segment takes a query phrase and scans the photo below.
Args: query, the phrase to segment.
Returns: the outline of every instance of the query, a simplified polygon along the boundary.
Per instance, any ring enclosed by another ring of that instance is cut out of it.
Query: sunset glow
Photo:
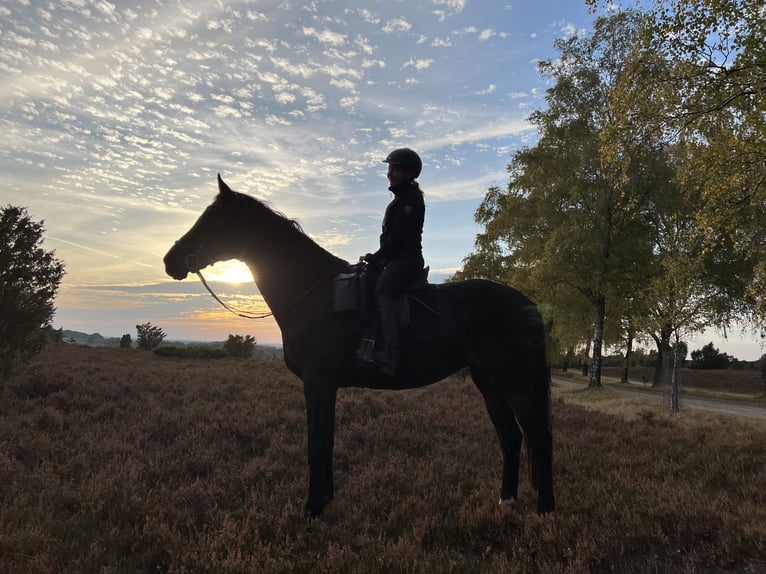
[[[208,281],[212,281],[223,282],[237,285],[238,284],[253,282],[253,276],[249,268],[242,262],[234,260],[219,262],[203,270],[204,275]]]
[[[67,270],[56,303],[54,327],[118,337],[146,320],[165,328],[170,339],[225,339],[230,332],[243,333],[254,327],[244,319],[223,319],[195,276],[176,283],[165,274],[162,256],[189,229],[217,193],[216,174],[220,173],[233,190],[253,195],[301,224],[304,231],[324,248],[349,262],[377,249],[383,214],[391,196],[381,161],[393,148],[407,146],[420,153],[425,167],[419,180],[427,203],[422,249],[432,282],[441,282],[461,266],[482,230],[473,217],[488,188],[508,185],[507,166],[515,152],[536,141],[537,133],[528,116],[545,105],[546,81],[537,70],[538,61],[559,57],[553,43],[593,29],[594,16],[583,1],[493,2],[465,0],[318,2],[148,0],[138,3],[81,0],[65,2],[0,2],[0,203],[26,207],[31,217],[44,223],[47,249],[54,249]],[[248,268],[237,262],[221,262],[204,271],[208,280],[243,298],[259,296]],[[282,340],[273,322],[258,340],[277,343]]]

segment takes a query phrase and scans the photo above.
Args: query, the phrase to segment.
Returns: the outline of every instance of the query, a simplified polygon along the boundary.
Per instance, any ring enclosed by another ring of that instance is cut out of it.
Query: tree
[[[230,334],[227,341],[224,344],[224,348],[228,355],[232,357],[247,358],[252,357],[257,339],[249,335],[244,336]]]
[[[678,180],[698,207],[697,221],[708,246],[725,245],[727,253],[724,257],[728,271],[721,276],[733,310],[762,326],[766,325],[766,232],[766,186],[762,175],[766,172],[766,26],[762,0],[665,0],[653,3],[647,11],[648,23],[641,47],[629,67],[631,71],[626,77],[642,78],[642,82],[630,82],[619,99],[633,114],[621,114],[625,119],[633,117],[667,140],[684,146],[689,153],[678,166]],[[594,7],[611,3],[587,0]],[[736,309],[735,299],[739,300],[740,308]]]
[[[725,259],[726,251],[724,244],[711,246],[706,242],[698,220],[699,204],[676,180],[676,169],[680,146],[655,144],[663,152],[661,160],[653,163],[654,171],[667,174],[660,179],[664,182],[646,214],[646,218],[652,230],[652,255],[650,264],[646,268],[647,282],[638,295],[632,315],[633,325],[641,332],[652,338],[657,346],[658,362],[654,378],[654,386],[670,384],[669,376],[672,372],[666,362],[676,362],[671,355],[674,337],[676,343],[686,336],[703,330],[710,325],[723,325],[727,323],[732,303],[730,292],[725,286],[733,282],[717,261]],[[623,133],[631,131],[629,126]]]
[[[136,325],[137,333],[137,345],[139,349],[152,350],[159,346],[166,336],[165,332],[159,326],[154,326],[149,322],[147,322],[142,324]]]
[[[130,334],[124,334],[121,338],[119,343],[119,347],[122,348],[131,348],[132,346],[132,340]]]
[[[691,368],[704,369],[726,369],[734,362],[734,358],[726,353],[722,353],[714,346],[712,341],[700,349],[691,352],[691,357],[692,361]]]
[[[735,319],[750,315],[756,321],[766,279],[766,264],[763,269],[764,284],[759,286],[759,270],[766,256],[766,228],[761,224],[766,216],[766,200],[762,176],[766,163],[763,102],[752,103],[752,74],[760,65],[762,86],[766,86],[766,61],[756,53],[764,46],[760,40],[753,46],[751,35],[757,28],[764,32],[763,18],[758,24],[753,3],[739,0],[693,0],[686,2],[671,1],[658,3],[647,12],[646,25],[616,85],[612,102],[614,120],[603,135],[607,167],[617,173],[630,169],[632,156],[619,142],[648,142],[651,147],[662,150],[668,173],[666,193],[657,197],[663,203],[649,214],[657,238],[649,287],[643,294],[641,312],[637,315],[641,329],[653,338],[658,348],[658,367],[655,372],[655,385],[663,383],[664,363],[670,356],[672,336],[677,339],[711,325],[726,329]],[[738,51],[749,52],[744,69],[734,68],[722,73],[723,62],[734,63]],[[740,163],[742,146],[746,148],[747,163]],[[756,146],[750,141],[753,133],[759,134]],[[766,316],[766,302],[761,312],[762,324]]]
[[[550,314],[554,336],[566,352],[578,345],[592,346],[591,386],[600,386],[600,362],[608,316],[621,314],[624,297],[638,288],[643,280],[642,264],[651,254],[643,212],[648,198],[656,187],[650,173],[638,169],[628,182],[616,179],[604,167],[601,133],[610,122],[611,91],[622,71],[622,65],[642,22],[637,12],[630,12],[596,20],[593,36],[576,36],[555,41],[561,58],[540,63],[540,72],[553,83],[546,93],[547,110],[535,111],[529,119],[537,125],[540,136],[536,146],[515,152],[508,170],[511,176],[508,190],[490,189],[476,215],[477,222],[485,226],[485,232],[477,238],[477,251],[466,258],[463,276],[491,269],[503,271],[502,278],[527,290]]]
[[[0,310],[0,376],[7,378],[17,360],[29,360],[41,350],[48,339],[49,330],[55,310],[53,302],[64,273],[64,264],[55,257],[55,251],[47,251],[42,248],[44,224],[33,221],[26,208],[10,206],[0,209]]]

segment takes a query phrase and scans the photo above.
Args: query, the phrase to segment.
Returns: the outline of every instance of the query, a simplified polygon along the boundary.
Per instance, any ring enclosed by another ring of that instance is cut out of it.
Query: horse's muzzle
[[[163,260],[166,273],[174,279],[179,280],[185,279],[188,275],[190,270],[187,263],[188,256],[181,252],[177,243],[168,251]]]

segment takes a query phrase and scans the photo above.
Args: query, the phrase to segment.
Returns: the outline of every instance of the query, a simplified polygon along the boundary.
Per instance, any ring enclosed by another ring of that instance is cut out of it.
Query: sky
[[[532,111],[543,108],[546,85],[537,68],[538,61],[555,57],[554,40],[591,30],[594,17],[580,0],[497,1],[487,0],[303,0],[131,0],[0,0],[0,203],[27,207],[34,220],[44,220],[46,249],[54,249],[67,268],[56,301],[54,327],[118,337],[146,322],[162,327],[170,340],[225,340],[229,334],[251,334],[263,345],[282,342],[273,319],[253,321],[229,315],[209,296],[195,276],[178,283],[165,275],[161,258],[216,196],[216,172],[235,190],[255,196],[299,222],[308,235],[327,250],[349,261],[376,249],[383,211],[391,198],[381,160],[395,147],[412,147],[424,158],[420,181],[427,207],[423,246],[432,281],[441,282],[459,268],[480,230],[473,215],[489,187],[507,185],[506,167],[514,151],[534,143],[538,134],[527,118]],[[238,307],[266,311],[247,269],[237,262],[215,264],[205,274],[220,296]],[[763,353],[755,338],[734,335],[716,345],[741,359],[755,359]]]

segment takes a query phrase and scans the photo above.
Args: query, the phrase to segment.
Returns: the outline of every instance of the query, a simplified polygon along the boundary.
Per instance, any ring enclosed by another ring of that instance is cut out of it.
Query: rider
[[[388,164],[387,178],[390,184],[389,189],[395,196],[386,208],[380,238],[380,248],[374,253],[367,253],[361,259],[381,270],[375,286],[375,302],[383,344],[382,349],[373,351],[367,359],[376,365],[386,374],[390,376],[396,372],[399,360],[399,342],[394,305],[394,299],[404,292],[422,270],[424,265],[422,253],[422,235],[425,211],[424,195],[415,179],[421,174],[422,162],[417,153],[407,147],[392,150],[383,162]]]

